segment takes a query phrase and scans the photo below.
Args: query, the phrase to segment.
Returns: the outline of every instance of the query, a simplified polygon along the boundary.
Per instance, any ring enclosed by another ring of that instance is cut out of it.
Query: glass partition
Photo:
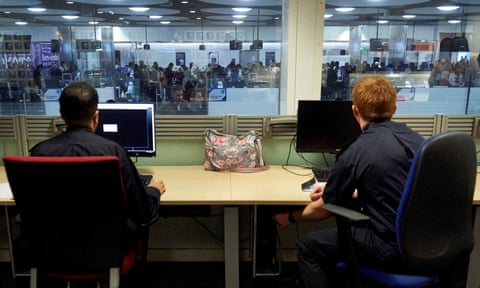
[[[288,48],[281,45],[289,41],[282,38],[291,25],[298,24],[270,17],[268,22],[253,21],[246,25],[203,25],[203,23],[165,27],[159,24],[136,26],[107,24],[62,26],[4,26],[0,35],[1,44],[0,83],[0,114],[58,115],[57,99],[63,87],[74,81],[87,81],[98,89],[101,102],[153,102],[158,112],[170,114],[180,112],[165,106],[172,101],[173,86],[181,86],[187,109],[178,114],[220,115],[227,114],[250,115],[278,115],[287,101],[280,101],[280,91],[287,91],[287,80],[303,76],[288,74],[285,65],[282,72],[281,60],[287,58]],[[477,113],[480,109],[479,101],[480,73],[478,53],[480,49],[479,21],[472,8],[469,14],[463,9],[451,15],[462,19],[454,24],[446,23],[451,14],[431,20],[424,16],[405,21],[398,15],[389,15],[388,7],[358,7],[355,15],[349,18],[344,12],[332,12],[338,0],[326,1],[325,22],[323,37],[323,63],[310,63],[323,66],[321,78],[322,90],[318,98],[324,100],[347,99],[351,98],[351,90],[360,77],[373,74],[385,75],[398,88],[398,114],[430,114],[434,113],[467,114]],[[407,1],[411,11],[424,9],[425,1]],[[285,15],[289,0],[285,0],[280,11],[273,11],[275,15]],[[299,95],[284,95],[289,99],[296,99]],[[381,22],[380,17],[391,20]]]
[[[379,24],[351,26],[325,26],[325,37],[322,88],[322,100],[351,99],[351,90],[359,79],[368,75],[383,75],[391,81],[398,93],[397,114],[477,114],[480,110],[479,100],[480,78],[478,51],[478,32],[475,28],[479,22],[465,16],[462,26],[449,24],[445,21],[437,21],[420,24],[411,21],[406,24]]]

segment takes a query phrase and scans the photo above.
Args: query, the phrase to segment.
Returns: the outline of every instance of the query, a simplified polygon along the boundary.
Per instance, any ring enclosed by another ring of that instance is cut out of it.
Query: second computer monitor
[[[320,152],[337,153],[345,146],[350,143],[360,135],[361,130],[359,125],[353,116],[352,109],[352,101],[331,101],[309,100],[300,100],[298,104],[297,118],[296,147],[296,152]]]
[[[153,104],[141,103],[98,103],[99,117],[99,123],[95,133],[116,142],[123,146],[131,156],[155,156],[156,153],[154,117],[154,109]]]

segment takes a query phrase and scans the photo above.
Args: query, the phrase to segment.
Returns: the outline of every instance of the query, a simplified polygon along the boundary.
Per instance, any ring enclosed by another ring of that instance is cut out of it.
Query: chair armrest
[[[354,222],[366,221],[370,219],[369,216],[363,214],[357,211],[333,204],[325,203],[321,208],[335,215],[336,216],[340,216],[345,218]]]
[[[333,214],[336,218],[338,235],[338,243],[341,259],[344,264],[340,265],[346,269],[351,281],[352,287],[360,287],[360,275],[359,277],[356,255],[353,244],[353,237],[351,231],[351,229],[353,222],[360,222],[367,221],[371,218],[355,210],[332,204],[326,203],[321,208]]]

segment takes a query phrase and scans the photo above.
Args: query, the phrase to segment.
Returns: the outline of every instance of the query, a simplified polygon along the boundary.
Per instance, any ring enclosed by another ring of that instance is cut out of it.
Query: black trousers
[[[341,259],[337,248],[337,229],[327,229],[313,232],[302,236],[297,242],[297,255],[299,270],[306,288],[315,288],[320,287],[324,288],[329,287],[342,287],[341,278],[338,269],[335,268],[336,263]]]

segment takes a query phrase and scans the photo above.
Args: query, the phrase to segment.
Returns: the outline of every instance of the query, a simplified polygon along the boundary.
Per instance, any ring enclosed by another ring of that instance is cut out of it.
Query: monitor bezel
[[[156,157],[156,149],[155,118],[155,114],[154,105],[151,103],[98,103],[97,108],[99,111],[99,126],[102,122],[101,117],[101,110],[143,110],[151,115],[150,124],[150,132],[152,136],[151,143],[152,144],[151,149],[133,149],[130,147],[126,147],[119,143],[121,145],[125,148],[129,156],[136,157]],[[99,135],[98,131],[99,127],[97,127],[96,133]]]

